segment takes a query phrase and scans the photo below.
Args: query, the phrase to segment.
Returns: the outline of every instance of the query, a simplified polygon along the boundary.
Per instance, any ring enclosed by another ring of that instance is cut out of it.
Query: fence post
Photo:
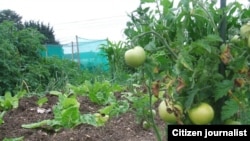
[[[72,54],[72,61],[74,61],[74,48],[73,41],[71,42]]]
[[[76,45],[77,49],[78,59],[79,69],[80,67],[80,58],[79,47],[78,40],[78,36],[76,34]]]

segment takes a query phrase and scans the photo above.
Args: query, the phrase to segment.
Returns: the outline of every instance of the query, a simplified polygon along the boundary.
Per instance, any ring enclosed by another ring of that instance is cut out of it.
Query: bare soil
[[[34,123],[46,119],[53,119],[53,113],[51,112],[45,114],[37,113],[38,106],[36,103],[39,97],[33,96],[31,97],[25,97],[19,100],[19,104],[18,108],[8,111],[4,116],[4,124],[0,125],[0,141],[1,141],[5,138],[15,138],[23,136],[25,141],[157,141],[155,134],[152,128],[148,130],[143,129],[141,125],[136,123],[136,118],[134,113],[128,112],[124,114],[117,117],[110,118],[107,123],[103,126],[99,127],[95,127],[90,125],[82,124],[72,129],[63,129],[58,132],[45,130],[41,129],[26,129],[21,127],[22,124]],[[98,106],[89,101],[86,97],[80,97],[79,101],[81,105],[79,110],[83,113],[87,113],[92,112],[98,109]],[[48,109],[53,107],[57,102],[57,96],[47,95],[48,102],[41,107]],[[164,130],[163,125],[166,126],[159,120],[157,120]]]

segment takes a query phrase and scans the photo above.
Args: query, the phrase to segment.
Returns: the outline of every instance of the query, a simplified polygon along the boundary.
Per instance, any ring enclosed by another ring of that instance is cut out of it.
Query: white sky
[[[104,39],[108,38],[112,41],[118,41],[124,39],[123,30],[126,26],[126,22],[130,20],[127,14],[131,12],[136,9],[139,5],[140,0],[0,0],[0,10],[6,9],[10,9],[14,11],[19,15],[22,16],[23,21],[27,21],[31,20],[43,22],[45,24],[50,24],[53,28],[55,32],[56,40],[63,44],[69,43],[75,40],[76,35],[82,38],[93,39]],[[239,0],[247,2],[249,0]],[[227,0],[228,2],[234,0]]]
[[[55,32],[56,39],[63,43],[69,43],[75,40],[76,35],[83,38],[92,39],[104,39],[108,38],[111,40],[117,41],[124,38],[123,31],[129,18],[127,14],[134,10],[138,7],[140,0],[0,0],[0,10],[6,9],[10,9],[16,12],[18,15],[22,16],[23,21],[27,21],[31,20],[43,22],[45,24],[50,24],[53,28]]]

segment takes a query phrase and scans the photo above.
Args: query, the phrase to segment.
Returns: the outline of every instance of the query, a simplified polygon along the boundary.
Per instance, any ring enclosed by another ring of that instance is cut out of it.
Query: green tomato
[[[125,63],[130,66],[133,67],[138,67],[144,63],[146,59],[146,53],[144,49],[140,46],[137,46],[133,48],[126,51],[125,54]]]
[[[183,110],[182,106],[181,106],[178,104],[174,104],[173,106],[167,105],[166,104],[165,100],[164,100],[159,104],[158,109],[159,117],[164,121],[168,123],[175,123],[177,122],[177,118],[174,113],[174,111],[177,111],[178,110],[180,114],[181,117],[183,113]],[[171,112],[168,110],[166,109],[170,109],[171,111]]]
[[[214,110],[211,105],[210,105],[207,103],[203,102],[197,105],[198,106],[193,107],[188,111],[188,115],[193,124],[199,125],[203,125],[208,124],[214,119]]]
[[[240,36],[239,35],[235,35],[231,38],[231,42],[236,43],[240,41]]]
[[[147,130],[151,127],[150,123],[146,122],[148,121],[143,121],[142,125],[143,129]]]
[[[250,23],[248,23],[243,25],[242,25],[240,29],[240,33],[241,37],[246,38],[248,39],[250,36]]]

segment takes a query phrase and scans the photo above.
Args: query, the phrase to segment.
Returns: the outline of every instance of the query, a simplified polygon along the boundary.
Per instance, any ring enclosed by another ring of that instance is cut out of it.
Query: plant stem
[[[166,48],[174,58],[175,59],[179,58],[178,57],[177,54],[174,53],[167,42],[166,41],[160,34],[154,31],[148,31],[150,32],[146,32],[138,35],[133,38],[132,41],[133,41],[138,38],[144,36],[148,34],[153,34],[157,36],[164,45]]]
[[[161,136],[158,129],[156,124],[155,124],[153,111],[152,110],[152,98],[153,94],[152,93],[150,85],[151,87],[151,80],[149,80],[149,83],[147,85],[149,96],[149,101],[150,113],[150,117],[152,125],[153,128],[155,133],[156,133],[156,136],[158,141],[162,141],[161,138]]]

